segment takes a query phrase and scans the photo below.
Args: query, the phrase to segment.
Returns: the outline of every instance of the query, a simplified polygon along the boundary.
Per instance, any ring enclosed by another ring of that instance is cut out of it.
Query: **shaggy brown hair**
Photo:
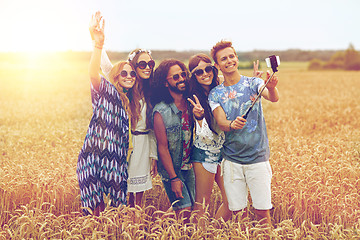
[[[153,93],[151,97],[151,102],[153,107],[154,106],[162,101],[163,101],[167,104],[171,104],[174,100],[166,86],[167,80],[167,76],[169,71],[172,66],[177,65],[182,69],[182,71],[186,72],[186,77],[185,81],[189,82],[189,72],[186,67],[184,63],[178,60],[174,59],[164,59],[159,65],[155,71],[153,81],[151,82],[151,86]],[[185,100],[188,96],[189,92],[189,87],[187,83],[187,87],[184,93]]]
[[[235,54],[236,54],[236,52],[233,46],[232,47],[232,42],[228,40],[221,40],[221,41],[215,44],[212,48],[210,53],[212,58],[216,64],[217,62],[218,64],[216,53],[217,55],[217,52],[221,50],[229,47],[233,49]]]

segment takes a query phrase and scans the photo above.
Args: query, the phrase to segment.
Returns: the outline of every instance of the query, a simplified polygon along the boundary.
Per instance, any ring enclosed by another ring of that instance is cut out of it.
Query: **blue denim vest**
[[[167,104],[163,102],[160,102],[154,107],[152,115],[152,121],[153,123],[154,115],[157,111],[161,114],[166,130],[167,137],[168,143],[168,147],[173,164],[176,175],[180,175],[181,170],[183,155],[183,140],[184,136],[182,129],[182,125],[181,120],[182,112],[178,110],[178,109],[174,103]],[[158,172],[163,180],[168,180],[169,176],[163,165],[158,153],[159,158],[158,165]],[[192,134],[193,126],[193,121],[190,120],[190,130]],[[191,137],[191,147],[192,145],[192,135]],[[192,114],[189,118],[192,119]],[[188,107],[188,108],[190,112],[190,108]]]

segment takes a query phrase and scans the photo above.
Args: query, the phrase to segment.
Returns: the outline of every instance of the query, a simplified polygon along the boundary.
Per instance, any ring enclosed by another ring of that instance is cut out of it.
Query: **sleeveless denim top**
[[[178,110],[178,109],[174,103],[167,104],[164,102],[160,102],[154,107],[152,115],[152,123],[154,119],[154,114],[157,112],[161,114],[166,130],[169,151],[171,156],[174,168],[176,174],[179,175],[181,170],[183,155],[183,146],[184,134],[182,130],[182,125],[181,120],[182,112]],[[169,176],[163,165],[159,153],[158,155],[159,159],[158,164],[158,172],[163,180],[168,180]],[[192,133],[193,127],[193,121],[191,121],[190,128]],[[192,144],[192,135],[191,137],[191,146]]]

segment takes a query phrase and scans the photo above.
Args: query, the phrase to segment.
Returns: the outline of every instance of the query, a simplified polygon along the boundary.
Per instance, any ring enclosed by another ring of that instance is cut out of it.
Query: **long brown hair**
[[[142,79],[138,74],[135,88],[136,87],[138,92],[140,96],[140,99],[143,98],[146,104],[146,126],[147,128],[151,128],[151,122],[152,108],[153,108],[150,101],[150,97],[152,92],[151,89],[150,84],[152,81],[154,75],[154,71],[155,67],[151,69],[151,73],[149,79]],[[128,60],[135,68],[136,71],[137,62],[139,58],[142,54],[148,54],[151,59],[153,60],[152,56],[150,51],[138,48],[130,52]]]
[[[195,94],[198,98],[204,110],[204,116],[209,126],[210,130],[216,134],[218,134],[217,133],[214,128],[214,124],[213,115],[210,106],[208,102],[208,96],[209,92],[203,88],[199,82],[198,82],[196,77],[193,73],[190,79],[190,88],[191,96]],[[190,56],[189,63],[189,70],[191,71],[197,67],[200,61],[202,61],[211,64],[212,62],[210,58],[210,57],[205,54],[198,54],[191,57]],[[218,72],[217,68],[213,67],[213,78],[211,83],[209,87],[210,87],[210,91],[219,84],[218,77]]]
[[[135,129],[136,125],[139,120],[140,116],[140,102],[139,100],[141,99],[140,95],[136,86],[136,80],[134,86],[125,93],[123,89],[119,87],[117,83],[119,80],[119,74],[122,70],[126,64],[130,65],[133,70],[135,70],[132,64],[128,62],[121,61],[121,62],[116,63],[111,70],[109,74],[109,79],[112,84],[116,87],[119,93],[120,97],[121,100],[126,110],[128,115],[131,119],[131,125],[133,130]]]

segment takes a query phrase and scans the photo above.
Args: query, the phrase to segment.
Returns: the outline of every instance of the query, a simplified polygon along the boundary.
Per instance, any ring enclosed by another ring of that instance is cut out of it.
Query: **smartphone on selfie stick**
[[[269,82],[275,73],[276,72],[279,70],[277,68],[280,64],[280,60],[279,56],[272,55],[265,59],[265,60],[267,64],[267,67],[271,67],[273,72],[262,88],[261,90],[254,101],[253,101],[251,105],[247,110],[243,116],[244,119],[246,119],[249,113],[252,109],[255,104],[261,95],[266,86]]]

